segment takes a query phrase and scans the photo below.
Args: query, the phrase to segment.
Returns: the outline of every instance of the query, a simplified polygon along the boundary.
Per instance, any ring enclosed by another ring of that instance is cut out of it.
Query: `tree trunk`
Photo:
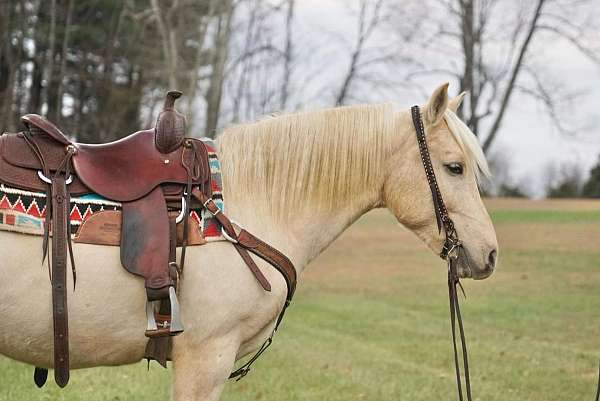
[[[466,91],[468,93],[470,108],[470,118],[474,116],[476,105],[476,97],[474,83],[475,55],[475,41],[474,32],[475,28],[473,0],[465,0],[461,2],[461,21],[462,43],[464,58],[464,70],[460,82],[460,92]],[[459,117],[463,118],[464,114],[461,107],[459,113]]]
[[[509,81],[503,95],[500,108],[498,112],[491,128],[484,142],[483,147],[484,153],[488,151],[497,134],[502,122],[519,74],[532,38],[537,28],[537,24],[546,0],[538,0],[538,2],[532,19],[528,28],[526,36],[520,48],[517,60],[513,66]]]
[[[178,89],[177,68],[178,57],[177,46],[176,33],[171,25],[169,16],[171,16],[173,12],[173,7],[177,7],[176,3],[173,4],[171,9],[164,16],[159,4],[158,0],[151,0],[152,8],[157,25],[160,34],[164,61],[167,68],[168,84],[170,89]]]
[[[219,17],[216,38],[216,44],[212,64],[212,69],[209,86],[206,96],[207,105],[205,133],[204,134],[210,137],[214,137],[218,124],[222,95],[222,90],[224,78],[225,65],[227,60],[229,47],[229,42],[231,31],[231,24],[233,12],[233,0],[226,0],[223,5],[222,12]]]
[[[14,74],[14,65],[13,50],[10,39],[13,28],[13,23],[17,17],[14,12],[14,6],[9,2],[2,2],[0,5],[0,123],[2,129],[13,130],[12,117],[10,110],[13,98],[12,94]]]
[[[54,78],[55,51],[56,41],[56,28],[57,6],[57,0],[52,0],[50,6],[50,28],[48,33],[48,37],[43,40],[49,44],[45,47],[46,65],[45,71],[46,75],[46,79],[48,83],[51,83]],[[47,104],[49,101],[49,87],[45,94]],[[44,7],[41,4],[40,7]]]
[[[53,121],[59,125],[62,117],[63,95],[63,79],[66,73],[67,54],[69,49],[69,35],[73,10],[74,5],[72,0],[68,0],[67,5],[66,18],[63,38],[62,42],[60,60],[61,60],[59,72],[56,78],[57,83],[56,102],[55,116]]]
[[[288,6],[286,18],[286,36],[284,53],[283,78],[280,99],[280,109],[284,111],[288,103],[289,91],[289,87],[293,54],[293,48],[292,33],[295,4],[295,0],[288,0]]]
[[[198,92],[200,79],[199,71],[204,62],[205,54],[203,50],[208,28],[210,21],[214,16],[218,0],[208,0],[208,13],[201,19],[197,37],[197,53],[194,60],[194,64],[190,70],[190,88],[187,94],[187,100],[188,132],[195,132],[195,114],[193,106]]]

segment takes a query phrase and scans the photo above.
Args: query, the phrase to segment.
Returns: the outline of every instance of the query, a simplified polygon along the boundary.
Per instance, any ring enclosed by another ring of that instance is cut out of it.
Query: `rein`
[[[420,155],[432,196],[438,229],[441,234],[442,227],[445,235],[445,240],[439,256],[448,262],[448,285],[451,327],[458,397],[460,401],[464,401],[457,343],[456,327],[458,323],[464,370],[464,381],[467,401],[472,401],[469,369],[467,349],[458,296],[458,286],[464,292],[458,276],[458,259],[459,253],[464,251],[453,223],[449,215],[438,186],[427,145],[424,126],[419,107],[414,105],[411,109],[412,120],[415,128]]]

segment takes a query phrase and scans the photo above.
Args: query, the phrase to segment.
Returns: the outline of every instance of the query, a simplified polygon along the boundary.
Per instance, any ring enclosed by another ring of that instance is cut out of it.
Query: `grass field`
[[[358,400],[381,401],[456,400],[449,328],[445,265],[395,222],[386,211],[376,211],[361,219],[309,268],[301,278],[299,291],[273,346],[243,381],[227,384],[223,401],[249,400],[282,401],[286,400],[327,401]],[[593,399],[600,355],[600,201],[525,201],[500,199],[488,202],[500,241],[500,266],[488,281],[464,281],[468,297],[462,304],[470,352],[474,399],[490,401],[564,401]],[[0,357],[0,400],[166,400],[169,394],[169,372],[153,366],[148,374],[144,364],[118,368],[102,368],[73,372],[71,384],[63,391],[50,381],[44,390],[38,390],[31,381],[32,368]]]

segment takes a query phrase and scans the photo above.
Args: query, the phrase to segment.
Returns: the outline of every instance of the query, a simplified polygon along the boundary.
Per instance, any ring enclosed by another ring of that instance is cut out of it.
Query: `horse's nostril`
[[[494,265],[495,267],[497,252],[494,248],[489,254],[488,259],[488,264],[493,267]]]

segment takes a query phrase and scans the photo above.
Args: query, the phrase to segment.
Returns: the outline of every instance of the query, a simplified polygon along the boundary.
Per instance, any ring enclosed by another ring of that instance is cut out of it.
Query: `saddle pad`
[[[44,220],[46,213],[46,194],[41,192],[31,192],[0,184],[0,230],[35,235],[44,235]],[[121,203],[108,200],[96,194],[71,197],[70,214],[71,233],[74,238],[82,224],[88,220],[93,215],[103,211],[121,211]],[[209,164],[211,176],[212,198],[219,208],[224,212],[224,204],[222,192],[222,182],[220,164],[213,141],[209,138],[202,138],[209,154]],[[225,240],[221,233],[221,225],[207,210],[191,210],[190,215],[191,219],[198,224],[200,230],[207,242]]]

